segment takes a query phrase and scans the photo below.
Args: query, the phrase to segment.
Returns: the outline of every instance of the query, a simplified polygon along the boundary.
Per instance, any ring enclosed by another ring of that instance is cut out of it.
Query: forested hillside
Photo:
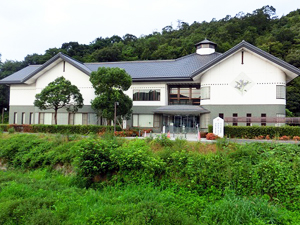
[[[30,64],[42,64],[59,52],[62,52],[82,62],[97,62],[138,60],[173,59],[195,52],[194,44],[206,38],[218,44],[217,51],[222,53],[244,40],[299,68],[300,66],[300,9],[295,10],[287,15],[280,18],[276,16],[276,9],[271,6],[265,6],[250,13],[245,14],[241,12],[233,17],[229,15],[224,18],[219,20],[213,19],[209,22],[195,22],[191,24],[182,21],[178,21],[177,27],[168,26],[164,27],[161,32],[154,32],[148,35],[137,37],[132,34],[127,34],[122,37],[115,35],[111,37],[98,37],[88,45],[82,44],[75,42],[63,43],[61,48],[51,48],[45,51],[45,54],[41,55],[36,54],[28,55],[21,62],[6,60],[8,61],[0,63],[0,79]],[[298,78],[289,84],[287,96],[287,108],[297,116],[300,116],[300,79]],[[0,87],[0,107],[4,105],[8,106],[7,93],[7,87]]]

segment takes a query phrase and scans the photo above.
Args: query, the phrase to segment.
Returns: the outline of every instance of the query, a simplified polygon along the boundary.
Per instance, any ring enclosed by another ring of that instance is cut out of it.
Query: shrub
[[[281,137],[280,136],[280,140],[290,140],[290,137],[285,135]]]
[[[110,156],[111,152],[115,150],[119,146],[113,141],[89,139],[85,139],[78,142],[78,144],[72,147],[71,151],[75,151],[76,156],[77,155],[75,164],[78,176],[86,180],[85,186],[90,186],[95,180],[97,176],[103,176],[116,170],[118,166],[112,161]]]
[[[162,135],[157,135],[154,140],[154,142],[159,144],[164,147],[171,146],[173,146],[173,142],[168,138],[166,134],[160,134]]]
[[[206,139],[209,140],[216,140],[218,136],[216,136],[216,135],[212,133],[208,133],[206,136]]]
[[[11,134],[15,133],[15,129],[16,128],[12,127],[8,129],[8,133]]]
[[[294,136],[293,139],[295,141],[300,141],[300,137],[298,136]]]
[[[154,175],[160,172],[162,166],[162,162],[159,158],[155,156],[151,150],[149,145],[144,140],[138,139],[134,140],[123,144],[123,145],[111,152],[111,159],[118,167],[121,173],[127,173],[133,171],[137,172],[141,171],[146,173],[149,175]]]

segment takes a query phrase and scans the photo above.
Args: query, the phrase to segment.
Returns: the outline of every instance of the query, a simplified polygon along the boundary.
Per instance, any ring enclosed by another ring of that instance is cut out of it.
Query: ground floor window
[[[14,122],[12,123],[17,124],[17,112],[14,112]]]
[[[238,117],[238,113],[233,113],[233,126],[237,126],[238,124],[238,119],[234,117]]]
[[[262,113],[261,116],[261,126],[266,126],[266,113]]]
[[[246,121],[246,126],[251,126],[251,118],[252,114],[251,113],[247,113],[246,116],[247,117],[246,119],[247,123]]]
[[[88,113],[69,113],[69,124],[72,125],[88,125]]]
[[[39,124],[46,124],[48,125],[55,124],[55,114],[53,113],[39,113]]]
[[[24,111],[23,113],[22,111],[21,124],[25,124],[25,116],[26,116]]]
[[[30,112],[29,119],[29,124],[33,124],[33,114],[34,113]]]
[[[133,114],[133,126],[136,127],[153,127],[153,125],[154,115],[144,114]]]

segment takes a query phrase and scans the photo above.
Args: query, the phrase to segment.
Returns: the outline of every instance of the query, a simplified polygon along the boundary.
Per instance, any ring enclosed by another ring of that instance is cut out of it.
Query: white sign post
[[[123,129],[126,129],[127,127],[127,121],[125,120],[123,120]]]
[[[213,122],[213,133],[218,136],[222,138],[224,137],[224,120],[222,118],[218,117],[214,119]]]

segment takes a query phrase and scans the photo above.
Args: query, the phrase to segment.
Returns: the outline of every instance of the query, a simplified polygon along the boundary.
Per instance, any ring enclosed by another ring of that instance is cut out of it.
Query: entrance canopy
[[[160,107],[153,111],[155,113],[167,114],[174,115],[198,115],[203,113],[207,113],[211,112],[209,111],[204,108],[200,106],[192,105],[167,105],[169,106],[164,106]]]

